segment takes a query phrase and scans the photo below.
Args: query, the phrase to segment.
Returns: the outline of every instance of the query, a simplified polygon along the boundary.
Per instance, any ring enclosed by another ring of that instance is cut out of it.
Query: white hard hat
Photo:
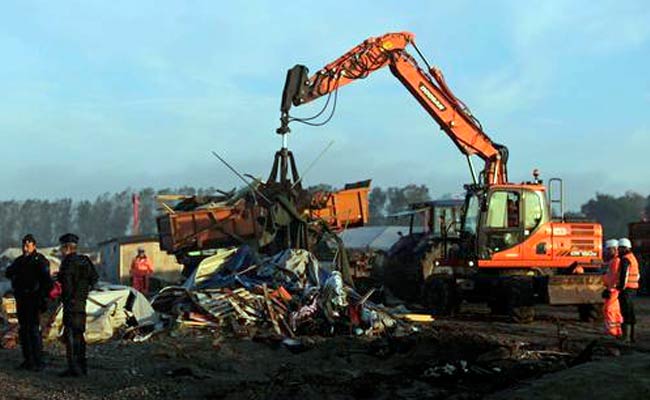
[[[605,248],[614,248],[618,247],[619,243],[618,240],[614,239],[610,239],[605,242]]]
[[[630,248],[632,247],[631,242],[628,238],[622,238],[618,240],[618,246],[621,247]]]

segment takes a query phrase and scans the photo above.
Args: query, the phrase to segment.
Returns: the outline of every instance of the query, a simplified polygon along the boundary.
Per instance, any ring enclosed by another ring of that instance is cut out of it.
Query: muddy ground
[[[162,334],[144,343],[112,342],[89,347],[90,376],[82,379],[58,378],[56,373],[64,368],[63,348],[58,344],[48,344],[48,367],[41,374],[13,370],[20,361],[20,350],[0,350],[0,399],[174,399],[181,398],[226,399],[287,399],[298,398],[321,399],[530,399],[613,399],[635,394],[629,398],[643,398],[650,390],[650,297],[638,300],[640,320],[637,344],[632,347],[622,346],[602,335],[602,323],[580,323],[574,308],[540,307],[536,323],[516,325],[488,314],[487,308],[480,306],[465,306],[461,315],[419,326],[420,331],[406,338],[382,339],[342,337],[328,338],[305,338],[301,346],[289,349],[273,338],[241,339],[222,339],[206,332],[184,331]]]

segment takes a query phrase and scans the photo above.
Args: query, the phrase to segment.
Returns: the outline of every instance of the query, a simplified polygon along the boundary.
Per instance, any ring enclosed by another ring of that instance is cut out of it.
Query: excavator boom
[[[285,134],[289,132],[289,123],[293,120],[289,113],[292,106],[299,106],[335,92],[341,87],[368,76],[373,72],[388,66],[393,74],[415,98],[466,156],[476,155],[484,160],[483,183],[490,185],[507,183],[507,149],[491,140],[463,103],[456,98],[445,82],[441,72],[434,67],[426,71],[420,67],[414,57],[406,51],[406,46],[411,45],[417,50],[413,33],[401,32],[368,39],[311,76],[305,66],[297,65],[288,71],[281,106],[281,126],[277,133]]]

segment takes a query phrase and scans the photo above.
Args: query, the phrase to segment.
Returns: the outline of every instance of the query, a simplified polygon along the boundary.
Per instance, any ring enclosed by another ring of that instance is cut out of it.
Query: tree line
[[[68,198],[53,200],[32,199],[20,201],[12,200],[0,201],[0,249],[19,246],[21,237],[27,233],[33,233],[42,247],[56,245],[59,235],[70,231],[79,234],[83,246],[93,247],[98,243],[108,239],[132,234],[132,194],[139,194],[140,234],[156,234],[155,219],[159,212],[155,196],[164,194],[207,195],[217,193],[215,188],[203,188],[183,187],[178,188],[127,190],[116,193],[105,193],[92,200],[75,200]],[[600,193],[581,206],[579,215],[588,219],[598,221],[603,225],[605,238],[627,236],[627,224],[650,215],[650,196],[646,197],[634,192],[628,192],[621,196],[616,196]],[[390,217],[396,213],[406,210],[411,203],[431,200],[432,196],[425,185],[410,184],[401,187],[373,188],[369,196],[370,219],[371,225],[394,225],[407,224],[409,219]],[[308,189],[331,189],[330,185],[317,185]]]
[[[9,247],[19,247],[22,236],[31,232],[37,239],[41,247],[56,246],[60,235],[67,232],[75,232],[80,238],[80,244],[85,247],[94,247],[99,243],[108,239],[132,234],[132,219],[133,214],[132,197],[136,193],[139,197],[139,234],[156,234],[156,217],[158,213],[158,206],[155,199],[157,195],[170,194],[195,195],[208,195],[216,192],[215,188],[204,188],[182,187],[156,190],[152,188],[137,190],[128,189],[117,193],[104,193],[91,200],[74,200],[70,198],[51,200],[30,199],[21,201],[13,200],[0,201],[0,251]]]

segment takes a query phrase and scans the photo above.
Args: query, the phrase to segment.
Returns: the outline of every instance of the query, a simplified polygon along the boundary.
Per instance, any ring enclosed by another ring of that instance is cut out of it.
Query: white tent
[[[112,338],[116,330],[127,325],[127,319],[132,316],[139,326],[144,326],[154,324],[158,321],[158,317],[151,305],[144,295],[131,287],[119,285],[106,285],[97,290],[92,291],[89,295],[86,307],[87,317],[86,332],[85,336],[88,343],[104,341]],[[62,308],[59,307],[48,335],[48,339],[54,339],[62,334]],[[130,296],[132,296],[132,306],[130,310],[125,309]]]

